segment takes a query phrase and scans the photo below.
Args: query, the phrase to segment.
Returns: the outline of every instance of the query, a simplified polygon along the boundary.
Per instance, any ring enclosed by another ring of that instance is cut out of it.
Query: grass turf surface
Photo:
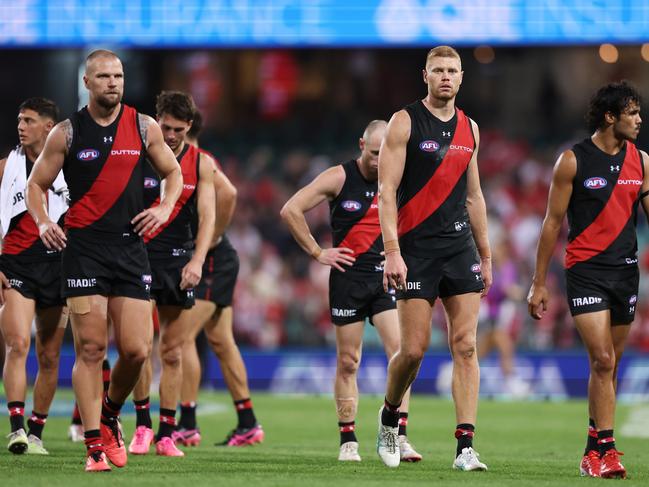
[[[413,398],[410,416],[409,437],[425,460],[417,464],[403,464],[397,470],[383,467],[375,453],[376,419],[381,397],[362,397],[356,422],[362,460],[360,464],[342,464],[337,461],[338,437],[333,400],[327,397],[277,396],[254,394],[255,411],[266,432],[266,441],[261,445],[244,448],[219,448],[212,445],[222,440],[236,421],[229,396],[219,393],[202,393],[199,404],[199,421],[204,441],[199,448],[185,449],[187,456],[179,459],[148,456],[130,456],[127,467],[102,474],[83,473],[84,444],[72,444],[66,437],[69,419],[55,416],[48,420],[43,437],[50,456],[14,456],[3,447],[0,453],[0,477],[2,485],[82,486],[92,478],[92,485],[162,485],[170,482],[196,486],[202,485],[325,486],[340,484],[362,486],[430,484],[457,485],[571,485],[604,481],[599,479],[579,478],[578,467],[585,441],[587,419],[585,402],[572,401],[559,403],[497,402],[482,400],[480,407],[475,446],[489,467],[489,472],[457,472],[450,469],[455,449],[453,405],[449,400],[419,396]],[[648,485],[649,475],[646,466],[646,439],[624,437],[617,433],[618,447],[627,454],[622,458],[630,477],[624,485]],[[126,416],[123,423],[128,442],[134,428],[134,416]],[[619,426],[625,421],[631,408],[619,406],[617,416]],[[71,392],[60,391],[56,399],[71,399]],[[213,413],[200,416],[201,404]],[[8,418],[3,415],[4,426],[8,431]],[[153,411],[154,427],[157,422],[157,411]]]

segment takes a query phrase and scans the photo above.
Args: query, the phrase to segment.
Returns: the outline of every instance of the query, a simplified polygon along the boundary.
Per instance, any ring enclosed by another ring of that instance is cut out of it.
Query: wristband
[[[399,252],[400,250],[399,243],[398,239],[394,239],[394,240],[385,241],[384,244],[384,251],[385,255],[390,254],[388,253]]]
[[[316,248],[312,251],[310,255],[315,259],[317,260],[322,253],[322,249],[320,246],[316,246]]]

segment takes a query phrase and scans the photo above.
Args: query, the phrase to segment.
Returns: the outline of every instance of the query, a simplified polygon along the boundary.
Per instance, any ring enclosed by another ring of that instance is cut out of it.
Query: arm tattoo
[[[140,134],[145,147],[147,146],[147,134],[148,126],[150,122],[150,117],[147,116],[143,114],[138,114],[138,123],[140,130]]]
[[[73,128],[70,120],[67,119],[60,123],[60,129],[64,132],[66,140],[66,150],[69,151],[71,147],[73,138]]]

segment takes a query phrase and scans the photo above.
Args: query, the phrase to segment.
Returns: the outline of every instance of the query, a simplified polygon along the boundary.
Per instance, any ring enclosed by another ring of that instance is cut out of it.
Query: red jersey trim
[[[372,201],[369,208],[360,220],[353,225],[338,246],[350,248],[353,252],[354,256],[358,256],[367,252],[381,234],[380,224],[378,210],[378,193]]]
[[[467,169],[475,150],[475,141],[470,120],[461,109],[457,109],[457,124],[455,132],[447,153],[439,166],[427,183],[398,211],[398,236],[402,236],[415,228],[435,213],[451,193]]]
[[[601,211],[589,226],[588,226],[567,245],[564,266],[569,269],[577,263],[583,262],[605,251],[618,237],[632,216],[634,207],[640,193],[642,185],[637,185],[637,191],[629,191],[629,185],[616,183],[608,201]],[[627,151],[618,180],[643,180],[643,165],[638,151],[635,145],[627,141]]]
[[[65,218],[65,228],[84,228],[99,220],[117,201],[122,196],[139,161],[144,148],[142,142],[138,126],[136,109],[125,105],[117,127],[115,139],[102,169],[89,190],[73,205],[69,209]]]

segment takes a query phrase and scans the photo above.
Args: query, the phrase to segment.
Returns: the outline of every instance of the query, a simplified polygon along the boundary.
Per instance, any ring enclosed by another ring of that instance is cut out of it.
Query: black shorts
[[[0,255],[0,269],[9,281],[12,288],[28,299],[34,300],[37,308],[42,309],[57,306],[62,306],[66,303],[61,294],[61,258],[37,262],[25,261],[18,256],[6,255]]]
[[[138,237],[129,237],[121,240],[117,238],[107,239],[102,242],[96,237],[87,237],[71,231],[68,234],[67,244],[62,253],[62,276],[61,289],[64,298],[79,296],[97,295],[127,297],[136,299],[149,300],[152,280],[148,256],[143,241]]]
[[[207,255],[203,266],[201,283],[195,288],[195,293],[196,299],[214,302],[219,307],[227,307],[232,304],[234,291],[239,270],[239,258],[237,253],[227,239],[223,239],[215,248],[210,250]]]
[[[638,296],[639,276],[638,271],[623,279],[610,280],[565,270],[568,305],[572,316],[610,309],[612,324],[630,324],[634,319]],[[603,273],[597,273],[600,277]]]
[[[365,275],[353,275],[332,270],[330,274],[329,285],[329,299],[331,319],[334,325],[343,325],[364,320],[369,317],[371,323],[372,317],[384,311],[396,309],[396,300],[394,295],[384,291],[382,281],[383,276],[381,272]]]
[[[405,290],[397,291],[397,299],[421,298],[434,300],[438,297],[442,298],[474,292],[481,292],[484,288],[480,266],[480,260],[474,243],[471,241],[460,248],[457,252],[431,258],[421,258],[412,256],[402,251],[402,256],[408,269],[406,286]]]
[[[194,288],[180,290],[180,283],[182,279],[182,271],[185,266],[191,259],[191,254],[175,257],[168,257],[161,259],[151,258],[152,280],[151,295],[151,299],[155,300],[157,306],[177,306],[187,309],[193,307],[195,303],[194,292]]]

